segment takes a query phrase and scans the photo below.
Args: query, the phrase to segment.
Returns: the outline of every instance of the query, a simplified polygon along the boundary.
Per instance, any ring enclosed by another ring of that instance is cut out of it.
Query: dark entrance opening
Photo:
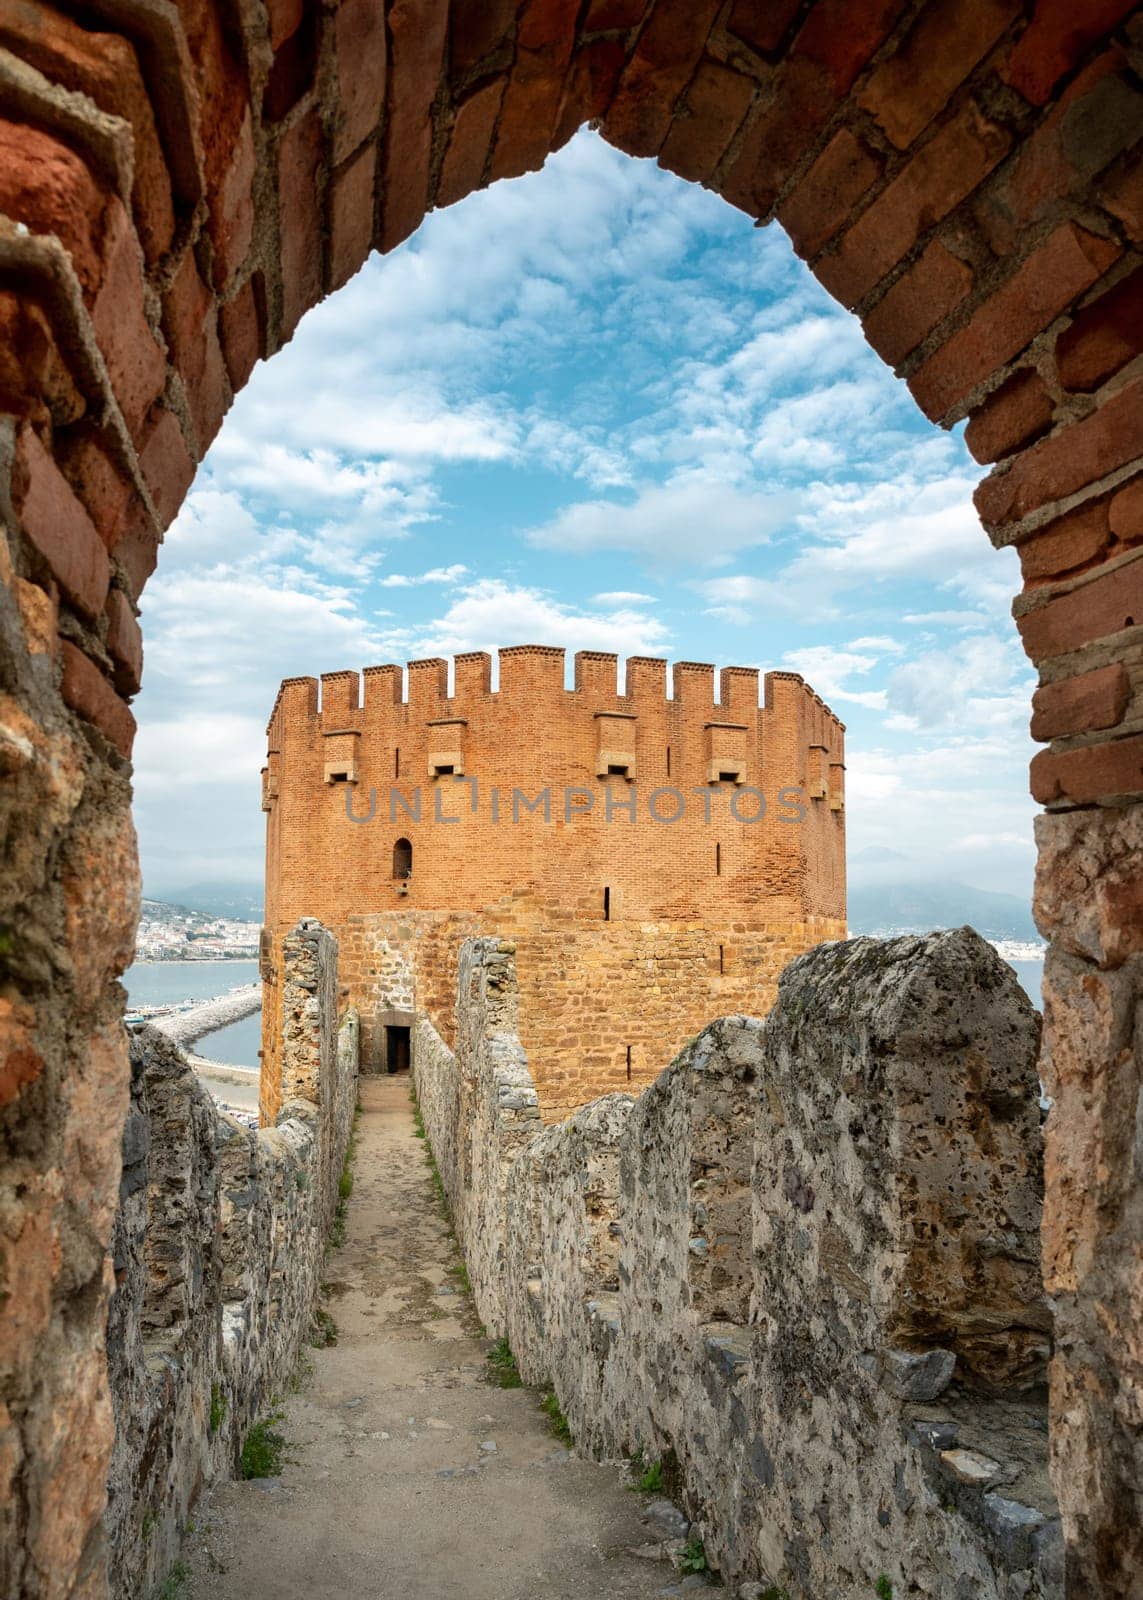
[[[411,1061],[411,1034],[409,1026],[390,1026],[386,1029],[387,1041],[387,1073],[409,1072]]]

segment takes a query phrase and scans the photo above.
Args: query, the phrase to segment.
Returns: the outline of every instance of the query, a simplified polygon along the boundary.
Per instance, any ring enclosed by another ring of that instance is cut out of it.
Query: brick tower
[[[269,1118],[279,1105],[277,972],[282,934],[302,915],[317,916],[339,937],[345,997],[361,1009],[365,1065],[377,1070],[401,1066],[412,1015],[422,1009],[451,1041],[457,948],[472,933],[499,933],[517,943],[522,1035],[547,1117],[560,1117],[598,1094],[648,1083],[702,1024],[717,1014],[768,1010],[780,970],[795,953],[845,933],[844,727],[796,673],[767,673],[761,705],[757,669],[676,663],[669,697],[666,661],[629,657],[620,693],[617,656],[580,651],[569,690],[560,647],[520,646],[500,650],[497,689],[487,653],[461,654],[454,662],[431,660],[391,665],[284,681],[269,721],[263,804],[267,817],[262,1108]]]

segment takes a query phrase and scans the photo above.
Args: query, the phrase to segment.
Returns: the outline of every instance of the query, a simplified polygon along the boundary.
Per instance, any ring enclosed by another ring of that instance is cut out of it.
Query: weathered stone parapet
[[[251,1132],[217,1109],[178,1047],[151,1027],[138,1028],[131,1037],[132,1096],[123,1143],[123,1178],[111,1252],[117,1283],[108,1326],[108,1363],[117,1425],[105,1516],[111,1592],[120,1600],[148,1600],[173,1562],[192,1507],[206,1484],[233,1471],[246,1433],[289,1374],[311,1315],[356,1103],[358,1023],[349,1012],[338,1030],[336,1008],[336,946],[315,925],[284,956],[285,981],[319,1003],[306,1015],[305,1044],[322,1066],[314,1082],[322,1100],[288,1099],[274,1127]]]
[[[1060,1354],[1052,1363],[1053,1408],[1067,1423],[1053,1435],[1054,1475],[1070,1546],[1087,1554],[1069,1565],[1069,1594],[1133,1594],[1143,1568],[1143,1263],[1143,1169],[1139,1130],[1143,1116],[1143,915],[1143,808],[1057,812],[1037,818],[1038,864],[1034,913],[1042,932],[1053,941],[1045,964],[1044,999],[1048,1047],[1041,1062],[1045,1088],[1052,1102],[1047,1129],[1044,1277],[1055,1315]]]
[[[674,1457],[709,1554],[727,1577],[776,1583],[796,1600],[870,1592],[883,1573],[894,1589],[944,1600],[956,1590],[993,1600],[1062,1596],[1060,1526],[1047,1481],[1047,1431],[1041,1389],[1051,1328],[1037,1273],[1040,1190],[1037,1018],[1010,971],[973,932],[824,945],[790,966],[767,1022],[733,1016],[709,1025],[640,1098],[606,1096],[561,1125],[540,1130],[513,1024],[512,951],[498,940],[471,940],[462,958],[455,1055],[422,1019],[413,1060],[419,1099],[456,1219],[481,1315],[492,1332],[507,1335],[526,1379],[553,1384],[581,1448],[596,1456]]]

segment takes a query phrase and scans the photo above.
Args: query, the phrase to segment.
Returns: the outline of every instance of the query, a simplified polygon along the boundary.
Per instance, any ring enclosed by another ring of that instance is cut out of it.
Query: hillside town
[[[260,928],[257,923],[216,915],[144,898],[136,945],[136,962],[236,959],[251,959],[257,957]]]

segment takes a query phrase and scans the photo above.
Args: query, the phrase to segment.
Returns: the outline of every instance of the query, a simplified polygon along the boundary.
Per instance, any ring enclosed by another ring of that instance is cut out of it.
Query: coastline
[[[145,1019],[184,1049],[206,1035],[252,1014],[260,1008],[262,1000],[262,984],[258,982],[239,987],[227,994],[196,1002],[181,1009],[167,1008],[157,1009]]]

